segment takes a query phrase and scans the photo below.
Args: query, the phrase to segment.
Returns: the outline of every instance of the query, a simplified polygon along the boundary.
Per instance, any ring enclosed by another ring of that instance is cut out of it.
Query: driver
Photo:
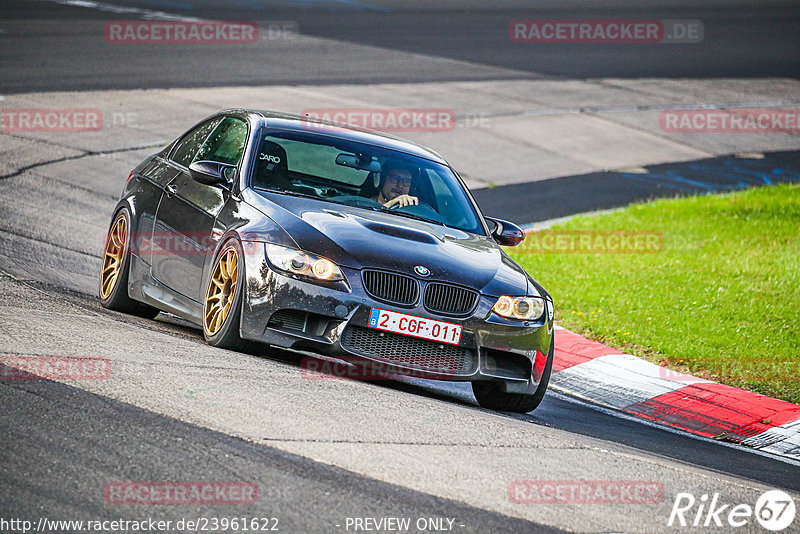
[[[387,207],[402,207],[419,204],[418,197],[409,195],[412,182],[412,173],[407,169],[396,163],[387,163],[381,173],[380,189],[377,195],[371,199]]]

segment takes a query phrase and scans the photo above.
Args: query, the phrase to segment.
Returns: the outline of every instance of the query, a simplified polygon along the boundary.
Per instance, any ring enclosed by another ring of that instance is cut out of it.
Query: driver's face
[[[385,200],[391,200],[401,195],[409,194],[412,176],[409,171],[402,169],[390,169],[381,192]]]

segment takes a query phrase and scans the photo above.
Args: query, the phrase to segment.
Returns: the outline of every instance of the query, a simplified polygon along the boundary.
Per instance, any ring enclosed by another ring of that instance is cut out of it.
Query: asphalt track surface
[[[185,423],[55,382],[36,381],[0,386],[0,399],[4,412],[0,427],[5,442],[2,456],[5,466],[0,481],[4,489],[1,517],[35,518],[44,515],[50,519],[105,520],[126,519],[133,521],[148,517],[162,521],[179,517],[170,506],[156,506],[145,515],[134,506],[107,506],[101,489],[110,480],[145,480],[245,480],[255,482],[259,488],[257,503],[238,507],[231,514],[221,514],[218,506],[180,506],[180,518],[221,517],[275,518],[281,532],[306,532],[333,531],[349,517],[438,517],[457,518],[460,532],[559,532],[554,529],[374,480],[295,455]]]
[[[515,7],[464,9],[444,3],[411,9],[389,3],[315,3],[303,9],[284,3],[242,2],[224,18],[297,21],[303,33],[342,41],[342,46],[287,45],[280,60],[265,67],[263,51],[198,50],[176,48],[163,54],[135,53],[121,60],[105,44],[90,42],[86,30],[99,28],[107,18],[136,18],[51,3],[4,2],[0,14],[0,64],[3,70],[0,92],[181,86],[487,79],[523,77],[650,76],[798,76],[800,68],[797,9],[779,2],[761,7],[650,8],[646,1],[626,10],[614,7],[581,12],[581,17],[703,19],[707,37],[703,45],[649,45],[638,48],[547,49],[529,57],[507,42],[507,21],[515,18],[574,17],[574,10],[540,10]],[[540,521],[528,521],[410,487],[414,484],[392,483],[404,476],[369,476],[308,457],[325,454],[292,454],[265,431],[243,440],[238,433],[214,430],[226,422],[186,422],[191,418],[165,415],[128,390],[118,397],[51,381],[4,382],[0,382],[0,517],[79,519],[221,516],[279,517],[285,532],[336,532],[346,517],[456,517],[463,532],[508,532],[549,531]],[[670,466],[675,480],[663,479],[666,486],[679,488],[691,479],[707,480],[710,491],[756,485],[800,491],[800,470],[795,464],[626,419],[553,392],[532,415],[495,415],[479,408],[464,385],[409,381],[357,385],[356,394],[375,399],[374,441],[393,439],[378,422],[393,417],[408,424],[404,431],[414,434],[408,404],[424,404],[419,422],[445,428],[462,422],[476,431],[489,423],[510,434],[525,426],[532,442],[545,437],[552,445],[528,449],[541,479],[562,477],[565,464],[572,479],[637,477],[631,466]],[[97,275],[98,257],[64,251],[59,273],[45,272],[31,281],[0,275],[5,301],[0,347],[20,354],[25,346],[57,346],[62,332],[47,341],[33,318],[75,314],[74,344],[81,329],[96,347],[144,343],[139,337],[113,339],[99,324],[160,338],[180,350],[213,356],[212,366],[238,358],[267,379],[277,367],[298,371],[298,355],[277,351],[256,355],[233,355],[202,346],[202,334],[168,317],[147,321],[103,311],[90,291],[66,290],[60,277],[92,278]],[[675,194],[675,182],[643,183],[619,173],[600,174],[482,190],[477,199],[488,213],[522,192],[547,198],[555,211],[523,215],[521,223],[624,204],[631,200]],[[256,480],[262,497],[254,507],[220,514],[219,508],[185,507],[110,507],[103,502],[102,487],[109,480]],[[50,183],[51,194],[38,208],[55,216],[26,237],[0,231],[3,270],[26,279],[42,254],[59,254],[64,230],[54,228],[74,206],[95,206],[100,214],[85,217],[105,219],[114,201],[97,191],[80,189],[60,198],[61,183]],[[385,72],[359,70],[359,43],[384,47],[392,68]],[[143,7],[199,17],[220,16],[202,4],[150,3]],[[590,458],[590,452],[605,451],[607,464],[569,468],[572,448]],[[665,515],[647,525],[648,510],[629,510],[637,531],[664,531]],[[760,164],[797,172],[797,153],[769,154]],[[418,63],[393,59],[396,50],[456,60],[445,64],[420,57]],[[342,401],[315,408],[341,423],[349,405]],[[22,171],[7,178],[5,194],[15,190],[8,182],[28,179]],[[142,386],[143,394],[168,397],[171,392]],[[687,172],[688,166],[660,166],[661,171]],[[353,428],[370,430],[370,421],[352,421]],[[463,465],[463,472],[480,471],[480,465]],[[287,398],[264,410],[280,410]],[[143,2],[118,2],[141,9]],[[732,177],[720,189],[740,183]],[[0,218],[9,212],[6,196]],[[702,165],[725,165],[719,159]],[[253,406],[231,406],[245,412]],[[578,530],[598,531],[589,524]],[[620,513],[609,508],[603,517]],[[592,187],[573,187],[579,181]]]
[[[116,519],[140,520],[144,516],[168,520],[226,515],[213,506],[152,506],[143,515],[141,506],[109,506],[103,502],[103,485],[112,480],[248,480],[259,484],[259,502],[237,508],[227,516],[278,517],[285,532],[334,532],[349,517],[457,517],[458,532],[550,532],[551,528],[366,477],[274,448],[269,437],[240,439],[62,383],[38,381],[0,381],[2,452],[0,517],[101,520]],[[553,392],[532,415],[501,415],[509,422],[526,423],[536,434],[563,430],[579,447],[586,443],[644,461],[662,464],[676,461],[679,468],[702,478],[715,474],[736,484],[758,481],[770,487],[799,491],[798,467],[734,447],[659,428],[592,407]],[[67,306],[79,314],[101,315],[130,329],[145,328],[153,335],[164,334],[179,346],[203,342],[201,334],[168,317],[150,321],[107,312],[91,296],[64,290],[39,282],[13,280],[3,275],[0,283],[12,302],[16,292],[29,294],[27,305],[44,313]],[[400,382],[369,383],[401,404],[405,396],[428,399],[436,405],[464,406],[476,414],[487,413],[476,406],[468,389],[460,385],[410,379]],[[256,364],[268,374],[271,361],[299,370],[299,354],[274,350],[256,356]],[[550,470],[545,457],[542,466],[543,478]],[[608,473],[612,478],[616,468],[609,464]],[[393,438],[376,433],[375,440]],[[575,479],[583,479],[580,469],[575,471]],[[224,360],[213,365],[225,366]]]
[[[295,83],[366,83],[517,78],[680,77],[800,77],[800,11],[794,1],[771,1],[752,6],[745,2],[659,2],[644,0],[629,2],[595,1],[576,10],[574,1],[556,9],[551,2],[463,2],[438,1],[404,2],[316,1],[312,2],[240,0],[221,8],[213,1],[178,2],[140,1],[89,2],[102,8],[66,6],[68,2],[4,0],[0,12],[0,63],[3,67],[0,93],[28,91],[256,85]],[[109,44],[103,40],[103,21],[136,19],[166,12],[173,16],[254,21],[267,28],[271,22],[290,22],[307,40],[273,38],[263,29],[259,43],[251,45],[164,46],[145,44],[130,46]],[[705,30],[700,43],[674,44],[518,44],[508,38],[509,21],[519,19],[577,19],[700,20]],[[136,12],[121,12],[104,6],[136,8]]]

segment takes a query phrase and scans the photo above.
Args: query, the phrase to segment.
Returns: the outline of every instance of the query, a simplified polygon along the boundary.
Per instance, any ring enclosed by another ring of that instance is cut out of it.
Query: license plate
[[[462,329],[460,325],[420,317],[376,308],[371,308],[370,318],[368,323],[368,327],[387,331],[449,344],[459,345]]]

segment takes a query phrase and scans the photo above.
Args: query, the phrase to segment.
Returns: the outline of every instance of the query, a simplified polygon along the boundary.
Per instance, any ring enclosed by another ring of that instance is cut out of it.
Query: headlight
[[[283,271],[318,280],[327,281],[343,280],[344,276],[338,266],[330,260],[313,255],[300,250],[293,249],[272,244],[266,244],[266,253],[269,260],[275,267]]]
[[[499,315],[510,318],[529,320],[538,319],[544,312],[544,301],[541,297],[505,296],[501,296],[494,305],[493,311]]]

